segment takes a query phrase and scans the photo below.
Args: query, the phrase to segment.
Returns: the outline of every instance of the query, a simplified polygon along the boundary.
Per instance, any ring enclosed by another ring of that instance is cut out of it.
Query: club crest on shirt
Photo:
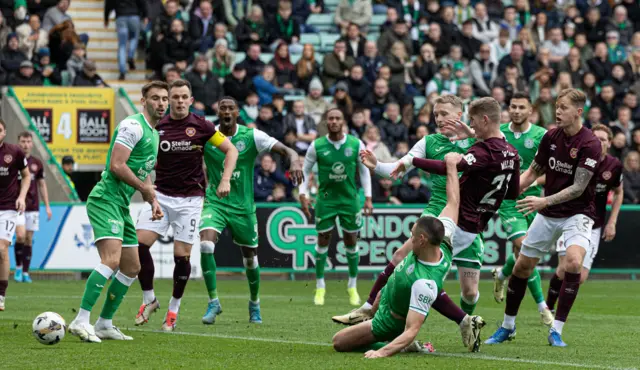
[[[188,127],[185,131],[186,135],[190,137],[194,136],[196,133],[196,129],[192,127]]]
[[[605,171],[602,175],[602,176],[604,180],[608,180],[610,179],[612,175],[610,171]]]
[[[353,155],[353,151],[352,148],[349,147],[344,150],[344,155],[347,157],[349,157]]]
[[[36,164],[32,164],[30,167],[32,172],[36,172],[38,170],[38,166]]]
[[[12,162],[13,158],[11,154],[6,154],[4,157],[4,162],[8,164]]]
[[[551,144],[550,146],[550,150],[553,151],[555,151],[556,147],[556,146],[555,144]]]
[[[406,273],[408,275],[409,275],[413,272],[415,268],[415,264],[412,264],[407,268]]]
[[[574,159],[576,158],[578,153],[578,149],[576,148],[572,148],[570,151],[570,157]]]
[[[528,138],[526,140],[525,138],[524,144],[525,148],[530,149],[534,147],[534,143],[532,139]]]
[[[246,145],[244,141],[238,141],[235,145],[238,151],[241,152],[245,150],[246,149]]]

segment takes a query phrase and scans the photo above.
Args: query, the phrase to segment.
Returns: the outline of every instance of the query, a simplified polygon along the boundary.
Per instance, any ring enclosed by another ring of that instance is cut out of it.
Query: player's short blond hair
[[[487,116],[492,123],[500,123],[501,109],[500,104],[494,98],[490,97],[485,97],[472,101],[469,107],[469,115],[472,116],[480,115],[481,116]]]
[[[437,98],[436,97],[435,104],[433,105],[442,104],[450,104],[461,111],[463,110],[463,103],[461,99],[457,96],[456,95],[446,94],[447,95],[442,95]]]
[[[593,126],[592,129],[593,132],[597,131],[601,131],[606,133],[609,141],[611,141],[613,138],[613,133],[611,129],[607,126],[602,124],[597,124]]]
[[[584,92],[580,90],[572,88],[568,88],[563,90],[559,93],[557,98],[558,100],[562,98],[567,97],[572,104],[577,108],[583,108],[586,103],[587,98]]]

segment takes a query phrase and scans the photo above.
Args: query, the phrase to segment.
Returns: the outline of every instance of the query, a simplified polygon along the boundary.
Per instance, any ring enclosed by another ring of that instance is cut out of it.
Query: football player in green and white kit
[[[249,313],[251,323],[262,323],[259,298],[260,272],[257,255],[258,241],[258,228],[254,198],[254,167],[256,159],[260,154],[269,151],[277,153],[289,160],[291,177],[294,184],[302,183],[302,171],[300,167],[297,153],[261,131],[236,124],[239,113],[238,105],[233,98],[223,97],[218,104],[219,125],[215,128],[226,136],[237,149],[239,154],[235,169],[230,179],[231,190],[228,196],[224,198],[218,197],[216,190],[222,179],[225,154],[210,144],[206,144],[204,157],[207,170],[209,183],[202,212],[200,230],[201,267],[209,296],[209,302],[205,314],[202,318],[203,324],[213,324],[222,311],[217,292],[216,267],[214,255],[215,245],[221,232],[228,227],[232,234],[234,243],[241,247],[250,292]]]
[[[509,111],[511,123],[501,125],[501,130],[509,144],[513,145],[517,149],[520,159],[520,169],[522,173],[529,168],[536,154],[541,140],[547,130],[529,122],[529,117],[532,113],[532,108],[529,96],[524,93],[515,93],[510,102]],[[516,201],[505,199],[499,210],[499,214],[503,228],[507,233],[507,239],[513,243],[514,253],[507,257],[505,265],[501,268],[497,268],[492,271],[494,280],[494,297],[497,302],[502,302],[504,298],[504,292],[505,280],[510,276],[515,264],[515,259],[519,253],[521,245],[536,214],[535,212],[526,216],[516,209]],[[536,268],[528,280],[528,287],[538,307],[542,322],[549,327],[553,322],[554,316],[547,306],[543,294],[540,275]],[[527,189],[519,196],[518,201],[530,195],[539,197],[543,188],[539,185],[535,184]]]
[[[378,293],[372,309],[374,316],[372,320],[365,321],[339,331],[333,338],[333,346],[336,351],[343,352],[355,351],[379,342],[390,342],[378,350],[370,350],[365,353],[366,358],[388,357],[398,353],[413,343],[421,327],[428,315],[432,304],[437,298],[452,264],[452,250],[451,241],[458,219],[459,197],[459,185],[456,155],[448,155],[445,159],[447,169],[446,184],[447,204],[438,216],[422,215],[413,226],[411,233],[411,251],[396,267],[382,291]]]
[[[365,148],[361,140],[342,131],[345,121],[343,113],[338,109],[330,109],[327,114],[328,135],[315,140],[308,149],[304,163],[304,180],[299,189],[301,207],[306,216],[310,218],[307,180],[316,162],[318,166],[317,182],[319,186],[315,209],[315,223],[318,234],[318,242],[315,255],[316,263],[316,293],[314,299],[315,305],[324,305],[326,291],[324,277],[328,248],[337,218],[343,232],[349,276],[347,289],[350,305],[360,305],[360,298],[356,287],[359,259],[359,252],[357,246],[357,238],[362,225],[361,209],[356,182],[356,175],[358,175],[365,194],[364,215],[370,215],[373,209],[371,197],[371,178],[369,170],[360,162],[358,153]]]
[[[88,278],[78,314],[69,327],[69,332],[87,342],[101,342],[101,339],[129,340],[133,338],[124,334],[112,324],[112,319],[129,288],[134,281],[140,269],[136,231],[129,209],[130,201],[136,190],[140,191],[144,200],[152,205],[152,219],[160,219],[163,215],[157,200],[150,174],[155,167],[159,143],[159,136],[155,126],[163,116],[168,106],[168,86],[165,82],[153,81],[143,86],[141,103],[143,107],[143,112],[127,117],[116,128],[108,151],[106,167],[99,182],[92,190],[86,204],[87,214],[94,232],[96,244],[101,261]],[[90,323],[90,314],[108,280],[114,274],[102,311],[94,327]]]

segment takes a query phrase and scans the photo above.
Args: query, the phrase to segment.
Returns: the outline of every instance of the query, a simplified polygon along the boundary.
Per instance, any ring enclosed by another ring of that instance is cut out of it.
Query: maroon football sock
[[[510,276],[508,285],[505,312],[506,315],[513,316],[517,316],[518,311],[527,289],[528,278],[520,278],[514,275]]]
[[[563,282],[558,276],[557,274],[554,274],[550,281],[546,302],[547,305],[550,310],[553,310],[558,299]]]
[[[467,314],[451,300],[445,291],[442,291],[432,305],[435,310],[450,320],[454,321],[459,325]]]
[[[17,243],[17,241],[14,246],[14,250],[16,262],[16,266],[22,266],[23,264],[23,246],[25,246],[21,243]]]
[[[568,316],[572,306],[577,297],[580,284],[581,273],[575,273],[565,272],[565,277],[561,287],[558,302],[558,306],[556,312],[555,319],[562,322],[566,322]]]
[[[385,268],[383,272],[379,274],[370,292],[369,297],[367,301],[371,306],[374,303],[378,293],[386,284],[389,278],[395,269],[395,265],[391,261]]]
[[[153,282],[155,270],[153,259],[150,252],[150,246],[140,243],[139,246],[138,251],[141,268],[138,277],[142,290],[145,291],[153,290]]]
[[[28,273],[29,271],[32,254],[32,246],[30,245],[23,245],[23,254],[22,259],[23,271],[24,273]]]
[[[174,281],[172,297],[179,299],[183,296],[184,291],[190,275],[191,271],[190,257],[188,256],[179,257],[175,256],[174,258],[175,264],[173,278]]]

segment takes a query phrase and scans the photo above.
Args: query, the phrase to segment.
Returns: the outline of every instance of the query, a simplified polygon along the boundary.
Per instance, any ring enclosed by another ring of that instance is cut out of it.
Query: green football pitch
[[[159,333],[170,294],[171,280],[156,281],[156,293],[161,303],[161,310],[143,327],[134,327],[134,318],[141,301],[141,293],[137,281],[129,292],[114,319],[115,324],[134,337],[134,341],[96,344],[83,343],[69,334],[57,345],[47,347],[36,342],[31,333],[31,322],[40,312],[53,311],[62,315],[68,323],[74,318],[84,287],[84,281],[37,281],[31,285],[10,283],[5,311],[0,313],[0,347],[2,351],[1,368],[15,369],[38,368],[141,368],[164,369],[176,368],[257,369],[329,369],[434,367],[440,369],[513,369],[556,368],[618,369],[640,367],[640,351],[637,339],[640,332],[640,281],[591,281],[582,287],[564,330],[564,339],[570,346],[564,349],[548,347],[547,330],[541,323],[534,303],[530,296],[525,297],[518,318],[516,340],[496,346],[481,346],[481,353],[467,353],[461,342],[458,326],[433,311],[419,334],[419,340],[432,342],[436,350],[435,355],[401,354],[389,359],[365,360],[362,353],[336,353],[330,346],[332,335],[343,327],[331,322],[330,316],[348,312],[351,308],[348,304],[345,281],[328,281],[325,307],[317,307],[312,304],[314,281],[263,281],[261,296],[263,325],[248,324],[248,288],[245,280],[219,281],[220,298],[223,310],[215,325],[205,326],[199,321],[206,307],[207,299],[203,281],[191,281],[186,289],[175,333]],[[481,298],[477,311],[488,323],[482,334],[483,340],[491,335],[502,318],[504,306],[493,301],[490,281],[481,283]],[[458,296],[457,282],[449,281],[445,287],[455,301]],[[363,280],[358,287],[364,300],[372,282]],[[104,297],[104,292],[92,315],[92,320],[96,319]]]

